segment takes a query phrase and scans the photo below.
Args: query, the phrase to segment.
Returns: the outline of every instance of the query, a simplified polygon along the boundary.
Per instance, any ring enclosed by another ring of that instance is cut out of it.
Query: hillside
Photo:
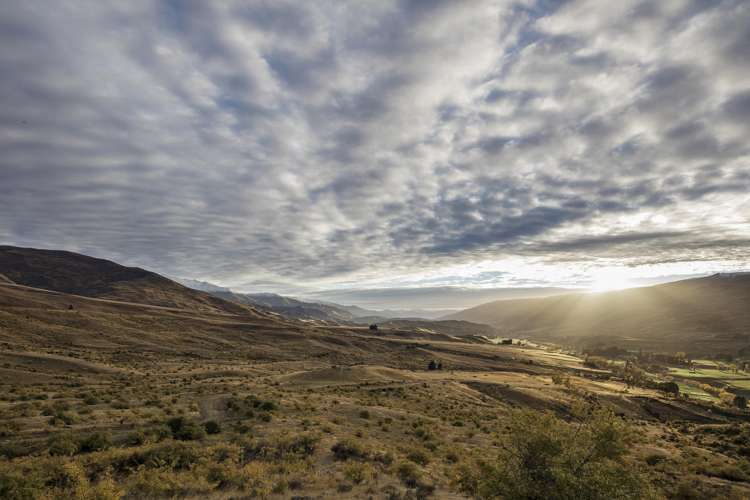
[[[307,302],[271,293],[264,293],[250,294],[228,291],[215,291],[209,293],[224,300],[252,306],[266,311],[275,313],[290,318],[309,320],[316,320],[335,323],[344,322],[352,322],[354,315],[343,309],[332,305]]]
[[[471,308],[444,318],[485,323],[494,326],[504,335],[527,336],[533,338],[566,340],[578,343],[613,343],[633,347],[675,349],[706,352],[731,351],[750,345],[750,274],[718,274],[709,277],[686,280],[654,286],[602,293],[575,293],[545,298],[497,301]]]
[[[88,297],[168,307],[237,314],[257,312],[252,308],[225,301],[204,292],[193,290],[157,274],[140,268],[123,266],[107,260],[95,258],[67,251],[34,249],[8,246],[0,246],[0,272],[7,280],[20,285]]]
[[[447,335],[455,337],[474,337],[478,336],[493,337],[498,335],[497,330],[491,326],[484,324],[480,324],[459,320],[437,320],[433,321],[429,320],[413,319],[391,319],[377,323],[379,328],[409,330],[417,331],[427,333],[434,333]]]

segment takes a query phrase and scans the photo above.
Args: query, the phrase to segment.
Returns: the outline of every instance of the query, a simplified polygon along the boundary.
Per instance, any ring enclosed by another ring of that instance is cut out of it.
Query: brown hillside
[[[750,274],[723,275],[719,274],[710,277],[686,280],[654,286],[602,293],[574,293],[545,298],[496,301],[465,310],[447,317],[492,325],[505,335],[527,336],[545,339],[564,338],[588,342],[615,342],[643,347],[673,347],[689,350],[723,350],[729,346],[741,348],[750,344]]]
[[[215,297],[207,293],[190,289],[155,273],[140,268],[123,266],[110,261],[65,251],[23,248],[8,246],[0,246],[0,275],[4,275],[7,281],[26,286],[84,296],[168,307],[240,314],[256,311],[251,307],[232,303]]]

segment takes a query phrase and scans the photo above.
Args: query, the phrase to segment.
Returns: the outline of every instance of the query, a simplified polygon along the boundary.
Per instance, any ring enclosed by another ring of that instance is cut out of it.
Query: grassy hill
[[[545,339],[563,339],[574,342],[593,343],[605,342],[645,348],[659,348],[714,352],[737,349],[750,345],[750,274],[718,274],[709,277],[686,280],[654,286],[602,293],[574,293],[545,298],[497,301],[474,307],[446,317],[492,325],[503,334]]]
[[[193,290],[157,274],[140,268],[123,266],[110,261],[65,251],[0,246],[0,275],[16,284],[82,296],[167,307],[236,314],[255,312],[252,308],[223,300],[204,292]]]

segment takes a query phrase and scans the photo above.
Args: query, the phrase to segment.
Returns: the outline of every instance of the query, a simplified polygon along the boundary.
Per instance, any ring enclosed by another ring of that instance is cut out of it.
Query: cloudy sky
[[[681,276],[749,268],[750,235],[750,2],[740,0],[580,1],[251,1],[223,2],[183,1],[133,2],[0,0],[0,243],[70,249],[175,276],[196,278],[244,290],[307,294],[347,288],[577,286],[651,282]]]

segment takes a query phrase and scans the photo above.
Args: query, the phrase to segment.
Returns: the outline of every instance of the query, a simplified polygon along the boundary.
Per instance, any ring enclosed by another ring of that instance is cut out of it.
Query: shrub
[[[20,429],[20,425],[15,422],[6,422],[0,423],[0,438],[4,438],[14,436]]]
[[[374,477],[374,470],[370,464],[359,462],[349,462],[344,467],[344,477],[348,480],[355,484],[360,484],[364,482],[369,481]]]
[[[71,456],[78,452],[79,448],[79,444],[73,439],[73,437],[67,434],[58,434],[49,438],[48,443],[47,442],[49,454],[55,456]]]
[[[80,451],[85,453],[105,450],[111,446],[111,438],[109,434],[104,432],[97,432],[85,437],[79,441],[79,447]]]
[[[20,471],[0,471],[0,498],[7,500],[34,500],[40,497],[44,486],[42,479],[34,475],[25,474]]]
[[[244,453],[245,460],[259,459],[274,460],[294,460],[307,457],[312,455],[316,449],[319,437],[309,434],[301,434],[299,435],[278,437],[274,440],[270,441],[260,441],[249,444],[245,446]]]
[[[551,500],[575,498],[596,499],[621,498],[641,498],[647,494],[647,484],[634,465],[625,461],[625,455],[632,438],[629,428],[608,409],[581,408],[576,412],[578,421],[569,423],[558,418],[552,413],[529,410],[515,410],[508,421],[509,433],[497,462],[479,462],[475,468],[464,468],[459,474],[458,482],[461,489],[478,498],[543,498]]]
[[[215,421],[211,420],[213,421],[208,421],[204,423],[204,428],[207,434],[219,434],[221,431],[221,427],[219,423]]]
[[[400,462],[396,468],[396,472],[399,478],[409,487],[416,487],[419,483],[421,478],[421,474],[415,464],[410,462]]]
[[[363,419],[368,419],[370,418],[370,414],[368,410],[361,410],[359,413],[359,417]]]
[[[367,458],[368,454],[363,445],[356,441],[349,439],[345,439],[334,444],[331,449],[336,459],[340,460],[357,459],[363,459]]]
[[[172,436],[176,439],[185,441],[201,439],[206,436],[203,427],[192,421],[186,419],[185,417],[179,416],[180,417],[175,417],[167,421],[166,425],[171,430]]]
[[[31,453],[31,451],[27,443],[22,442],[18,441],[12,442],[7,442],[0,445],[0,456],[9,459],[25,456]]]
[[[413,462],[423,466],[428,464],[430,460],[428,455],[424,452],[420,450],[414,450],[408,453],[407,458],[408,459]]]
[[[190,474],[177,474],[173,472],[160,470],[141,470],[129,481],[128,498],[165,498],[181,497],[203,493],[207,493],[213,489],[213,485],[207,481],[204,477],[197,476]]]
[[[87,395],[83,400],[84,404],[89,405],[95,405],[99,403],[99,400],[93,395]]]

